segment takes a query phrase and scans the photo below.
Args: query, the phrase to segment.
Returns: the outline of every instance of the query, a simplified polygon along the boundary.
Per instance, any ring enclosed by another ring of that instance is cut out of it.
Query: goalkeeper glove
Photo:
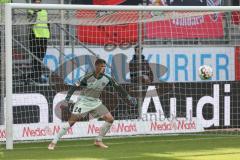
[[[132,106],[136,106],[137,105],[137,101],[135,97],[128,96],[128,99],[131,105]]]

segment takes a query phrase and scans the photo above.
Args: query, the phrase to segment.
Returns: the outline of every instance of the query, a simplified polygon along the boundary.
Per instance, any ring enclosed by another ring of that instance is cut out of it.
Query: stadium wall
[[[239,81],[227,81],[223,82],[213,81],[208,83],[204,82],[180,83],[168,83],[154,84],[150,86],[142,93],[143,97],[142,113],[134,112],[135,115],[130,114],[123,120],[119,120],[123,118],[119,113],[118,108],[114,108],[112,112],[116,120],[111,130],[109,135],[125,135],[148,134],[184,133],[195,132],[201,132],[205,129],[231,128],[235,128],[239,127],[240,119],[238,95],[240,91],[239,87],[240,83]],[[26,140],[47,139],[52,138],[53,134],[59,131],[59,128],[62,123],[61,111],[57,104],[65,98],[66,91],[57,92],[48,86],[38,88],[39,92],[23,93],[19,90],[13,95],[14,125],[14,140]],[[88,137],[95,136],[99,131],[99,126],[104,122],[95,120],[80,122],[70,130],[68,135],[64,138],[83,137]],[[106,106],[112,107],[112,105],[116,105],[127,112],[129,108],[127,104],[112,102],[114,101],[105,101],[103,96],[103,100]],[[2,124],[0,127],[0,141],[4,141],[5,135],[5,128]],[[145,112],[150,108],[154,108],[156,112]],[[129,91],[133,96],[140,93]],[[31,114],[31,116],[22,116],[21,113],[27,114]],[[130,85],[122,85],[127,88],[132,87]],[[77,100],[77,95],[74,95],[73,100]],[[117,97],[106,97],[104,98],[113,99]],[[17,110],[21,110],[21,112],[16,112]],[[39,103],[35,103],[37,99]]]

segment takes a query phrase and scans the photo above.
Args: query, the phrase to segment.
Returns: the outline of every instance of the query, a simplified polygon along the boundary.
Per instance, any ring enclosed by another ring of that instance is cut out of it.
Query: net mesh
[[[51,35],[47,40],[47,51],[39,55],[33,52],[43,47],[44,41],[35,42],[31,37],[31,28],[37,23],[36,19],[29,19],[28,10],[24,9],[13,9],[13,112],[14,124],[19,124],[23,136],[14,138],[29,140],[40,139],[50,138],[57,132],[55,127],[68,119],[70,114],[68,110],[59,108],[69,87],[85,74],[91,72],[94,68],[94,61],[99,57],[107,61],[106,73],[116,79],[128,92],[132,96],[138,99],[138,106],[130,107],[128,101],[124,98],[111,86],[106,88],[101,95],[101,99],[111,112],[116,120],[125,120],[112,128],[111,134],[122,135],[137,134],[180,133],[196,132],[205,133],[217,133],[238,134],[239,122],[239,86],[238,76],[239,56],[237,46],[239,46],[239,25],[233,22],[232,11],[226,12],[175,12],[169,12],[156,11],[152,12],[142,11],[108,11],[100,10],[96,11],[82,10],[48,10],[48,22]],[[74,129],[78,134],[83,129],[87,132],[80,135],[73,133],[72,137],[97,135],[96,128],[90,123],[89,125],[79,124]],[[204,81],[198,76],[198,68],[205,64],[210,65],[214,72],[212,79]],[[4,107],[3,103],[5,86],[4,78],[2,78],[1,105],[1,117],[3,117]],[[38,136],[35,124],[44,130],[44,134]],[[4,77],[4,60],[1,58],[1,76]],[[1,48],[5,48],[2,40],[6,37],[1,31]],[[134,49],[135,45],[140,45],[140,52],[136,54]],[[128,126],[131,121],[136,125],[136,129]],[[76,103],[78,92],[77,91],[72,98]],[[87,116],[83,121],[91,120],[92,116]],[[4,49],[1,49],[1,56],[4,57]],[[4,124],[4,118],[0,118],[2,124]],[[35,78],[37,74],[39,79]],[[146,126],[142,125],[147,122]]]

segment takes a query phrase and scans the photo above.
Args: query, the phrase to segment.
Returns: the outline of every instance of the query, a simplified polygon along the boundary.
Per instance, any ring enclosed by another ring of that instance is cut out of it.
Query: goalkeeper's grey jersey
[[[111,85],[116,89],[125,97],[129,94],[115,81],[115,80],[108,76],[104,74],[102,74],[97,78],[95,77],[95,73],[93,72],[94,73],[89,73],[75,83],[75,85],[70,88],[65,99],[69,102],[70,98],[74,92],[79,86],[82,87],[80,94],[80,95],[95,98],[99,98],[101,94],[101,93],[107,85]]]
[[[82,78],[74,85],[78,86],[82,86],[83,89],[81,90],[80,95],[86,96],[88,97],[99,98],[101,93],[106,86],[107,85],[110,83],[112,83],[112,79],[111,78],[106,76],[105,74],[101,74],[99,78],[97,79],[94,75],[94,73],[91,73],[87,74]]]

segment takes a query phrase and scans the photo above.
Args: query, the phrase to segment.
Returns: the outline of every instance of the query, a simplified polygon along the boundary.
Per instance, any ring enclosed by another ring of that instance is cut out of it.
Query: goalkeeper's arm
[[[86,74],[85,77],[79,79],[75,84],[70,87],[67,93],[67,97],[66,95],[65,100],[67,102],[69,102],[71,97],[76,90],[77,88],[82,86],[82,87],[87,85],[86,78],[90,75],[92,74]]]
[[[121,93],[121,94],[123,97],[128,99],[131,104],[131,105],[135,106],[137,103],[137,101],[135,97],[130,96],[126,90],[120,85],[112,78],[111,79],[111,83],[116,90],[120,93]]]
[[[67,93],[67,97],[66,95],[65,100],[67,102],[69,102],[71,97],[75,91],[76,91],[77,87],[76,85],[72,85],[69,89]]]

